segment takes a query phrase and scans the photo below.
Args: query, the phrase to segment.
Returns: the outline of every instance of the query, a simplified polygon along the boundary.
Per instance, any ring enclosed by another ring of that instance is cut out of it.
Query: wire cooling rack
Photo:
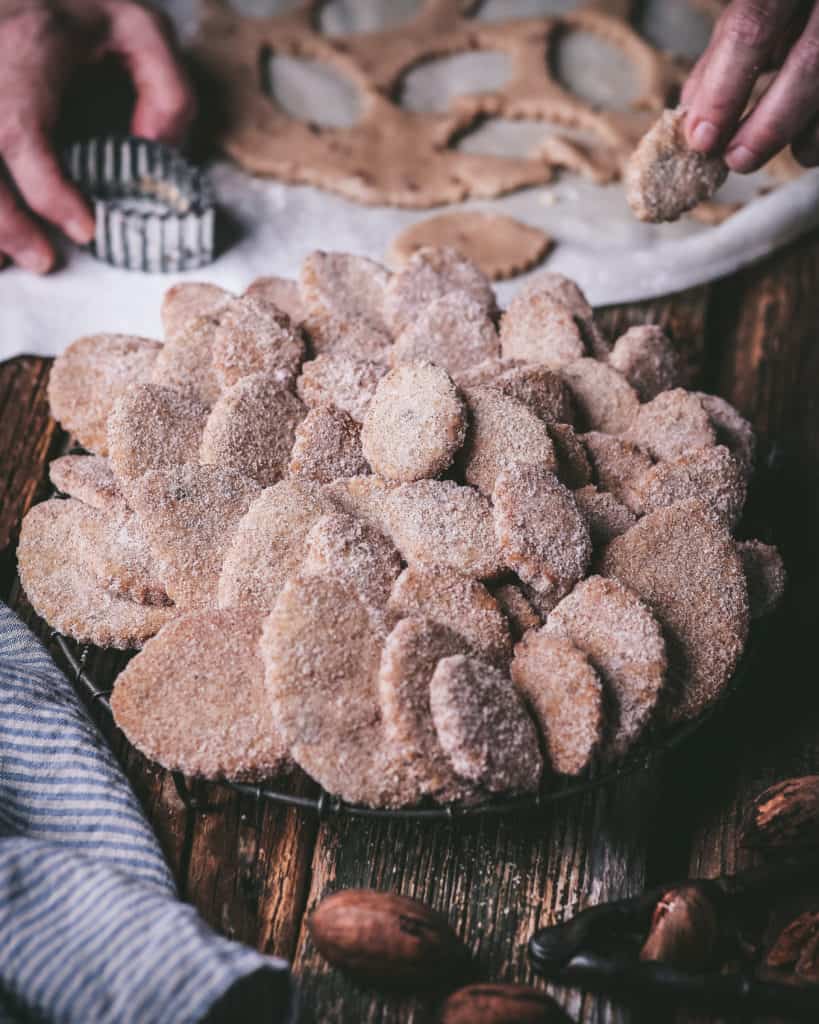
[[[621,779],[638,774],[658,765],[663,757],[685,744],[718,714],[722,713],[732,697],[741,689],[755,660],[760,641],[759,631],[754,629],[738,667],[723,694],[695,719],[670,729],[651,732],[621,761],[614,763],[594,763],[581,777],[570,779],[556,777],[544,781],[539,794],[516,798],[511,797],[469,806],[418,805],[410,808],[392,809],[372,808],[348,803],[321,790],[317,796],[304,795],[264,784],[225,782],[230,788],[261,801],[298,808],[322,817],[342,817],[400,820],[441,821],[505,816],[523,812],[532,813],[556,803],[608,786]],[[98,684],[87,666],[94,647],[78,644],[55,632],[53,637],[66,663],[75,687],[90,705],[100,707],[111,718],[110,697],[112,687]],[[173,772],[173,779],[182,799],[187,803],[191,802],[190,790],[182,773]]]

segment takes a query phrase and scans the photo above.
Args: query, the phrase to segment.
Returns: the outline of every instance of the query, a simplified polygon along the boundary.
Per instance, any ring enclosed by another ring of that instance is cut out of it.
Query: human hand
[[[717,22],[709,46],[688,79],[681,100],[689,110],[685,126],[690,146],[704,153],[723,153],[728,167],[741,174],[757,170],[787,145],[791,145],[795,156],[805,166],[819,165],[819,3],[794,0],[732,0]],[[742,117],[760,76],[773,69],[779,70],[749,115]]]
[[[51,143],[63,91],[76,67],[113,55],[123,62],[138,94],[130,131],[137,135],[170,142],[179,141],[194,114],[194,95],[175,56],[163,22],[158,16],[130,0],[0,0],[0,155],[6,171],[5,179],[0,175],[0,266],[8,259],[35,273],[47,273],[54,265],[55,251],[40,221],[56,226],[79,245],[94,238],[94,217],[80,194],[64,177]]]

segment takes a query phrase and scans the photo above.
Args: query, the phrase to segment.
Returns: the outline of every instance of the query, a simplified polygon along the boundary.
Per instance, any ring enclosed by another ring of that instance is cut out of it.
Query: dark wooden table
[[[613,333],[632,323],[657,322],[665,325],[685,356],[690,379],[729,398],[754,422],[763,440],[776,443],[776,475],[756,505],[770,522],[764,537],[781,544],[792,581],[785,611],[764,635],[761,654],[746,688],[691,746],[668,758],[662,769],[555,807],[539,816],[455,825],[316,820],[297,811],[259,805],[221,786],[196,786],[196,807],[183,804],[168,774],[147,763],[114,734],[111,739],[157,831],[184,894],[216,928],[230,936],[292,960],[303,990],[304,1021],[417,1022],[435,1018],[436,995],[428,992],[402,1001],[356,987],[318,958],[304,926],[306,914],[332,889],[366,885],[422,898],[444,911],[475,953],[485,979],[531,981],[525,946],[534,929],[597,901],[638,892],[643,886],[687,875],[716,875],[749,862],[737,841],[737,827],[751,798],[769,783],[789,775],[819,770],[819,687],[815,657],[819,623],[819,236],[814,236],[734,278],[657,302],[603,311],[603,323]],[[46,639],[49,633],[32,614],[15,583],[14,547],[22,515],[47,492],[46,465],[68,442],[49,416],[46,395],[49,361],[23,357],[0,365],[0,592]],[[574,1018],[595,1022],[671,1020],[671,1015],[626,1010],[574,992],[556,992]]]

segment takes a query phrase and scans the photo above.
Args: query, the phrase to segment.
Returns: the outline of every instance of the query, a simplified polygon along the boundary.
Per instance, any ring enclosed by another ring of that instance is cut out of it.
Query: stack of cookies
[[[454,250],[421,248],[395,273],[363,257],[316,251],[305,260],[298,282],[264,277],[238,297],[209,284],[173,286],[163,302],[164,343],[108,333],[78,340],[56,361],[49,384],[53,414],[88,452],[52,462],[51,478],[63,496],[34,507],[24,521],[18,554],[21,580],[33,606],[55,629],[80,642],[140,650],[115,682],[112,705],[117,722],[137,749],[169,768],[205,778],[260,780],[300,767],[330,792],[354,803],[393,808],[423,801],[478,803],[494,795],[536,792],[547,775],[578,775],[594,760],[617,761],[649,733],[697,716],[724,691],[744,648],[751,617],[773,610],[784,588],[783,564],[773,547],[734,539],[754,463],[754,435],[748,423],[723,399],[682,389],[674,346],[657,326],[634,327],[611,345],[572,281],[548,272],[530,280],[501,315],[486,276]]]

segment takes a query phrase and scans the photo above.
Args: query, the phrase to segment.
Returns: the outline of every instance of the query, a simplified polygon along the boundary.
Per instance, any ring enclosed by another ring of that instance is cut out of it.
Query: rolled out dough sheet
[[[161,337],[159,311],[162,294],[171,284],[184,279],[211,281],[233,291],[242,291],[254,277],[269,274],[296,277],[301,260],[315,248],[348,251],[383,260],[393,238],[404,227],[437,212],[458,210],[457,204],[424,212],[361,206],[311,187],[293,186],[249,176],[223,160],[210,168],[218,200],[238,233],[238,240],[207,269],[175,277],[120,271],[93,260],[88,254],[66,247],[64,269],[46,278],[36,278],[12,268],[0,272],[0,360],[21,354],[55,355],[77,336],[104,331]],[[688,219],[675,225],[654,226],[637,223],[628,210],[621,185],[596,186],[574,175],[561,175],[555,182],[495,200],[467,202],[465,208],[500,211],[548,232],[558,243],[542,265],[576,279],[595,305],[630,302],[680,291],[729,274],[769,254],[819,225],[819,170],[751,200],[745,208],[715,228]],[[407,85],[408,102],[424,105],[438,95],[446,82],[450,95],[476,88],[487,70],[475,62],[422,66]],[[501,153],[530,145],[545,126],[517,122],[489,124],[462,143]],[[695,48],[707,37],[693,14],[687,34],[680,28],[679,5],[657,0],[642,5],[641,26],[654,42],[664,43],[662,9],[677,11],[667,31]],[[336,108],[326,114],[341,119],[352,100],[347,89],[313,89],[314,79],[301,67],[282,82],[292,103],[314,91],[325,107],[337,96]],[[371,0],[336,0],[325,7],[323,25],[328,32],[373,26],[363,17],[373,10]],[[565,10],[572,5],[558,0],[487,0],[483,15],[494,18],[509,3],[525,14]],[[598,103],[604,100],[607,69],[615,91],[622,87],[622,59],[601,49],[595,68]],[[184,37],[190,38],[196,22],[195,0],[174,0],[174,14]],[[721,194],[728,200],[757,193],[761,180],[730,177]],[[496,290],[504,306],[526,276],[499,283]],[[273,10],[262,0],[240,0],[245,13]],[[574,40],[579,60],[588,66],[590,41]],[[567,81],[573,78],[570,49],[565,55]],[[411,12],[412,2],[400,5]]]

